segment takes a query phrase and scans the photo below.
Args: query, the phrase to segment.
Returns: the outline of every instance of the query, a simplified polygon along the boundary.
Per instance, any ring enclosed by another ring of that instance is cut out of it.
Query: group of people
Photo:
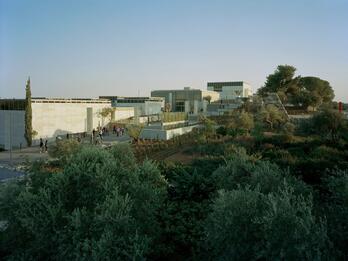
[[[116,137],[121,136],[124,134],[125,129],[123,127],[119,127],[115,125],[113,125],[113,134],[115,134],[118,136]]]
[[[107,130],[106,132],[105,128],[99,128],[98,126],[97,130],[93,129],[92,131],[92,135],[93,139],[97,138],[98,137],[102,140],[103,140],[103,136],[106,135]]]
[[[44,143],[42,138],[40,138],[40,153],[48,152],[48,140],[46,139]]]

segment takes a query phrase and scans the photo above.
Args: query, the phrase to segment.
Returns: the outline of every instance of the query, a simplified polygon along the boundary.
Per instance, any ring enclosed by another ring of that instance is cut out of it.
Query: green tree
[[[15,260],[130,260],[143,259],[153,250],[151,246],[161,232],[158,223],[158,213],[166,194],[166,182],[155,165],[147,160],[139,166],[134,162],[129,166],[123,162],[123,154],[128,154],[129,150],[118,149],[111,152],[93,147],[85,147],[76,153],[66,163],[63,170],[52,175],[48,175],[41,183],[35,182],[37,176],[45,175],[45,173],[35,171],[22,183],[16,183],[14,188],[9,189],[10,184],[1,186],[0,195],[0,217],[6,224],[0,232],[0,250],[4,258]]]
[[[143,128],[143,126],[141,125],[134,124],[130,124],[126,126],[127,133],[133,140],[133,142],[137,143],[139,139],[141,132]]]
[[[258,89],[258,94],[262,95],[263,96],[270,92],[274,92],[279,94],[283,101],[286,97],[288,93],[292,94],[297,92],[298,90],[298,85],[299,77],[293,77],[295,76],[296,68],[292,66],[288,65],[278,65],[277,69],[275,70],[273,74],[268,75],[265,83],[264,86]]]
[[[206,117],[202,117],[201,120],[201,121],[203,124],[203,130],[206,137],[209,137],[213,136],[216,132],[216,122]]]
[[[99,113],[99,114],[103,119],[109,117],[110,117],[110,123],[112,119],[112,115],[115,110],[115,108],[107,107],[105,108],[103,108]]]
[[[323,103],[327,103],[332,101],[334,97],[334,92],[329,82],[321,79],[317,77],[301,77],[299,83],[301,87],[302,88],[307,91],[313,96],[321,97],[320,98],[321,102]]]
[[[316,220],[313,214],[311,199],[293,195],[291,187],[287,187],[279,192],[265,195],[258,190],[242,189],[238,189],[226,192],[222,190],[213,205],[213,212],[209,215],[206,226],[207,242],[211,249],[213,255],[211,259],[224,260],[318,260],[325,259],[327,238],[325,224]]]
[[[330,109],[328,108],[324,108],[324,109],[313,116],[312,121],[313,126],[315,131],[320,135],[325,136],[330,136],[332,141],[337,142],[341,134],[346,128],[346,123],[343,114],[335,110]]]
[[[254,127],[254,122],[253,115],[249,113],[242,111],[244,112],[241,112],[237,119],[237,123],[238,127],[239,128],[247,132],[248,134]]]
[[[32,126],[32,117],[31,98],[31,93],[30,78],[28,78],[26,85],[26,89],[25,108],[25,132],[24,136],[26,140],[28,146],[30,147],[32,144],[33,131]]]
[[[209,95],[202,98],[205,100],[210,104],[212,97]]]
[[[49,151],[49,155],[54,158],[57,158],[62,166],[68,162],[68,161],[75,153],[81,149],[81,147],[78,141],[74,139],[69,139],[65,140],[57,140],[55,145],[50,146]]]
[[[286,118],[284,114],[275,106],[271,104],[268,104],[268,105],[261,109],[257,116],[257,119],[261,122],[268,124],[268,125],[271,130],[273,130],[275,126],[279,127],[282,123],[286,122]]]
[[[325,193],[319,200],[322,214],[326,216],[327,220],[328,228],[328,234],[330,238],[334,245],[334,250],[337,260],[344,260],[348,255],[348,250],[346,246],[348,245],[348,225],[347,221],[348,211],[348,171],[335,171],[329,176],[323,180],[323,184],[322,189],[330,193]]]
[[[305,89],[301,89],[301,91],[296,95],[292,98],[292,103],[295,104],[303,106],[307,109],[310,105],[313,109],[316,109],[321,103],[322,105],[322,98],[315,92],[311,92]]]

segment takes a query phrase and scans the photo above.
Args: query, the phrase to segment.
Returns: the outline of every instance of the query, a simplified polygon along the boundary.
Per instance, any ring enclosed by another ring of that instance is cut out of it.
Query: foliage
[[[329,82],[321,79],[317,77],[307,76],[309,77],[303,77],[299,76],[295,77],[296,68],[292,66],[286,65],[279,65],[273,74],[268,75],[265,84],[258,90],[258,94],[264,96],[268,93],[277,93],[280,98],[282,102],[290,102],[290,103],[303,106],[307,108],[309,106],[315,108],[319,107],[322,103],[326,103],[331,102],[334,97],[334,93],[332,88]]]
[[[346,124],[344,119],[343,114],[337,111],[329,109],[325,109],[320,112],[314,115],[312,121],[313,126],[316,132],[320,135],[326,136],[330,136],[332,141],[337,142],[342,131],[346,128]]]
[[[210,104],[212,97],[209,95],[206,96],[202,98],[205,100]]]
[[[161,253],[162,259],[187,259],[187,257],[197,255],[203,251],[202,246],[204,239],[204,229],[205,219],[210,211],[210,199],[215,191],[215,185],[211,177],[211,169],[217,168],[219,163],[221,163],[221,159],[215,160],[205,158],[205,159],[194,162],[191,168],[178,165],[169,166],[164,164],[163,171],[165,176],[168,180],[169,185],[168,190],[168,197],[162,210],[161,215],[163,234],[161,240],[161,245],[164,243],[166,244],[158,249],[165,249],[164,253]]]
[[[348,211],[348,173],[345,169],[345,171],[335,171],[329,176],[324,180],[324,187],[327,192],[328,193],[323,195],[319,200],[323,202],[321,211],[324,213],[327,218],[328,230],[328,234],[334,245],[333,249],[338,259],[343,260],[348,257],[348,252],[347,248],[348,242],[348,225],[347,221]]]
[[[292,123],[288,122],[286,122],[282,127],[284,133],[287,134],[293,134],[295,130],[296,126]]]
[[[111,117],[110,118],[110,122],[112,119],[112,114],[114,113],[115,109],[116,108],[106,107],[105,108],[101,108],[103,109],[99,112],[99,115],[103,118]]]
[[[267,76],[266,82],[265,82],[264,86],[258,89],[258,94],[263,96],[270,92],[274,92],[278,94],[281,98],[283,102],[286,101],[288,93],[296,93],[298,89],[298,83],[301,77],[294,77],[296,69],[295,67],[288,65],[278,65],[278,66],[274,73]]]
[[[203,117],[201,120],[203,124],[203,130],[204,134],[206,137],[210,137],[214,135],[216,132],[216,122],[206,117]]]
[[[275,193],[265,194],[261,193],[258,189],[252,190],[248,188],[240,188],[230,191],[221,191],[213,205],[213,211],[209,216],[206,227],[207,241],[213,255],[213,259],[227,260],[315,260],[323,258],[326,254],[325,246],[327,240],[325,223],[316,221],[312,211],[312,204],[310,199],[295,195],[290,186],[285,186],[284,190]]]
[[[236,123],[238,126],[238,128],[244,130],[248,133],[254,128],[254,122],[253,115],[244,111],[240,113],[238,118],[237,119]]]
[[[30,78],[29,78],[26,85],[26,89],[25,108],[25,132],[24,136],[26,140],[28,146],[30,147],[32,144],[33,131],[32,126],[32,116],[31,99],[31,95]]]
[[[2,187],[1,200],[1,219],[7,221],[7,228],[1,232],[1,251],[3,255],[13,259],[40,260],[54,259],[63,260],[77,259],[82,260],[121,260],[141,259],[151,251],[150,244],[159,236],[157,214],[165,195],[166,182],[154,164],[146,160],[141,166],[133,163],[133,167],[128,168],[122,161],[122,150],[114,150],[113,154],[93,147],[83,149],[70,158],[62,172],[47,177],[38,189],[31,186],[32,178],[43,173],[33,173],[30,179],[26,181],[27,186],[17,185],[16,189],[9,190],[6,185]]]
[[[227,134],[227,130],[225,126],[220,126],[216,129],[216,133],[220,135],[225,136]]]
[[[143,126],[141,125],[134,124],[130,124],[126,126],[127,132],[128,135],[132,138],[134,142],[137,142],[139,138],[143,128]]]
[[[262,123],[267,124],[269,127],[269,129],[273,130],[275,126],[276,127],[280,127],[281,125],[282,124],[286,122],[286,118],[284,114],[275,106],[271,104],[268,105],[261,109],[257,116],[258,121]]]
[[[56,140],[56,144],[49,147],[49,155],[54,158],[57,158],[61,163],[63,165],[78,151],[82,148],[80,144],[77,140],[73,139],[69,139],[65,140]]]
[[[249,156],[244,152],[240,150],[233,154],[230,154],[226,166],[222,166],[213,173],[214,178],[218,189],[231,190],[241,187],[256,189],[259,185],[261,193],[268,193],[275,192],[289,184],[293,187],[295,193],[299,195],[309,195],[310,190],[304,183],[290,175],[287,171],[282,170],[278,166],[267,161],[254,161],[252,157]]]
[[[321,79],[317,77],[302,77],[299,82],[300,87],[301,85],[302,91],[299,95],[302,96],[304,92],[309,99],[310,100],[304,101],[305,105],[314,107],[318,107],[322,103],[327,103],[332,101],[334,97],[334,92],[329,82]]]

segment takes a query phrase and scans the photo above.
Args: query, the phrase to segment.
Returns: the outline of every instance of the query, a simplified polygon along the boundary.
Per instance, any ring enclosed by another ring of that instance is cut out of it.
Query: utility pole
[[[9,111],[10,117],[10,121],[8,122],[10,122],[9,126],[10,124],[9,129],[10,133],[9,136],[10,152],[10,165],[12,168],[12,111]]]

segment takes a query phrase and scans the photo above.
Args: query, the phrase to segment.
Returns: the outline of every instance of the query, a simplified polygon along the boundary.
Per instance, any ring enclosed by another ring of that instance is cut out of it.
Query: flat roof
[[[137,97],[121,96],[99,96],[100,99],[117,100],[155,100],[153,99],[161,100],[164,98],[160,97]]]
[[[32,103],[110,103],[110,101],[106,99],[92,98],[55,98],[37,97],[33,97],[32,99],[31,97]]]
[[[199,89],[195,89],[191,88],[187,89],[188,88],[185,88],[181,89],[177,89],[163,90],[165,89],[159,90],[152,90],[151,93],[153,92],[162,91],[168,92],[183,91],[204,91],[206,90]]]
[[[242,83],[251,84],[245,81],[223,81],[219,82],[221,81],[217,81],[215,82],[207,82],[207,86],[221,85],[230,86],[239,86],[244,84]]]

